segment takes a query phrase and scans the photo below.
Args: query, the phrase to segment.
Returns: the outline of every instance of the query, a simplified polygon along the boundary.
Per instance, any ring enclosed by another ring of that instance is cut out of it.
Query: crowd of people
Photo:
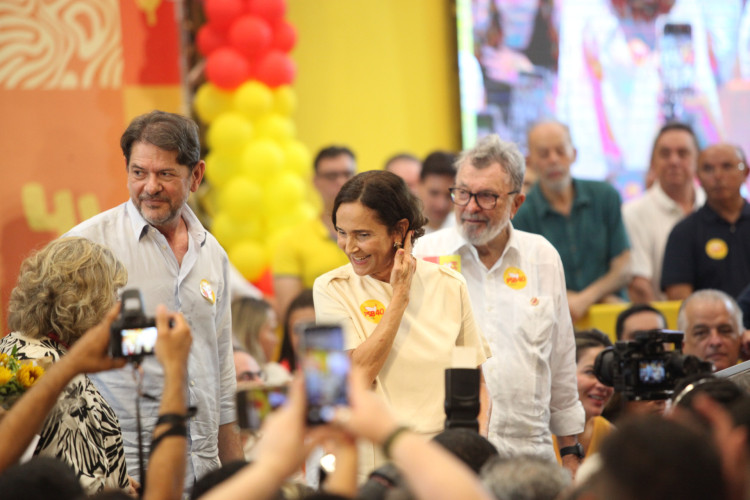
[[[232,296],[232,268],[223,249],[198,220],[186,201],[201,183],[205,169],[195,122],[178,115],[156,111],[135,118],[121,137],[130,200],[81,224],[23,261],[9,305],[9,334],[0,339],[0,365],[11,356],[32,367],[46,363],[47,369],[0,419],[0,491],[12,498],[202,498],[209,499],[344,498],[516,499],[750,498],[750,396],[733,381],[705,372],[645,401],[605,384],[597,374],[597,358],[616,341],[631,342],[668,326],[657,300],[681,299],[677,322],[682,352],[710,364],[718,372],[746,360],[744,308],[750,301],[750,266],[746,258],[748,206],[740,191],[749,171],[742,150],[722,143],[700,149],[689,126],[667,123],[654,139],[647,192],[622,206],[618,192],[606,183],[572,178],[576,152],[566,125],[551,120],[530,127],[526,158],[514,144],[491,134],[457,155],[437,150],[422,161],[407,152],[394,155],[382,169],[356,173],[356,155],[340,144],[324,148],[314,159],[313,185],[323,200],[320,219],[302,224],[280,245],[273,264],[274,297]],[[306,325],[339,324],[349,361],[348,400],[320,425],[307,424],[307,403],[300,351]],[[122,315],[117,293],[137,288],[158,332],[153,356],[114,358],[109,347]],[[446,428],[446,370],[458,366],[478,373],[476,428]],[[631,303],[612,326],[616,339],[598,330],[575,331],[574,325],[595,303]],[[266,390],[255,428],[239,432],[237,390]],[[662,377],[665,367],[649,358],[650,379]],[[31,448],[33,459],[20,459]]]

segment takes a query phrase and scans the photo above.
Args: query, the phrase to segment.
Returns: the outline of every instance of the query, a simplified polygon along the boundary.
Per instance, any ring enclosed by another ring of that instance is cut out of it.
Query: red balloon
[[[227,29],[233,21],[242,15],[244,5],[242,0],[205,0],[204,5],[204,12],[210,23],[219,29]]]
[[[196,44],[199,52],[205,57],[209,56],[213,51],[227,44],[226,36],[223,32],[219,31],[209,24],[205,24],[198,31],[196,39]]]
[[[210,82],[223,89],[228,90],[232,90],[248,79],[250,72],[249,63],[242,55],[232,48],[223,47],[213,51],[206,61],[205,72],[206,76]]]
[[[293,25],[284,20],[277,23],[273,32],[273,37],[272,48],[287,52],[291,51],[297,41],[297,32]]]
[[[247,15],[239,18],[232,25],[229,32],[229,41],[233,47],[245,56],[249,58],[253,58],[261,54],[270,48],[272,40],[272,32],[267,22],[261,18]]]
[[[274,297],[273,278],[270,267],[268,267],[255,282],[251,283],[255,286],[267,297]]]
[[[294,79],[296,72],[296,67],[294,63],[287,54],[276,50],[272,50],[264,57],[259,62],[254,74],[256,78],[270,87],[277,87],[281,85],[290,84]]]
[[[287,7],[285,0],[247,0],[247,5],[246,12],[250,14],[262,17],[272,24],[274,24],[285,16]]]

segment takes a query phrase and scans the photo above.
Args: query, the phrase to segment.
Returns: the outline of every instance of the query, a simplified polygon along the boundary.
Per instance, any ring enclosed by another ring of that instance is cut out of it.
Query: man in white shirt
[[[526,197],[521,191],[525,167],[524,159],[514,144],[502,141],[496,134],[480,140],[476,147],[460,154],[455,188],[450,189],[455,206],[456,226],[426,236],[417,241],[415,254],[421,257],[443,257],[457,264],[467,281],[474,312],[494,355],[482,366],[492,401],[488,437],[504,456],[534,455],[555,461],[551,432],[558,436],[564,466],[575,473],[582,455],[576,436],[584,430],[584,411],[578,399],[573,329],[567,303],[564,273],[559,255],[552,245],[541,236],[515,230],[510,222]]]
[[[666,300],[666,296],[661,290],[660,283],[663,258],[667,240],[672,229],[681,219],[701,207],[705,201],[705,192],[694,184],[699,148],[693,130],[687,125],[675,122],[664,125],[656,136],[652,152],[650,170],[656,181],[642,196],[623,205],[622,216],[631,245],[631,272],[633,277],[628,287],[629,299],[636,303],[646,303],[657,300]]]
[[[82,236],[109,247],[128,269],[128,287],[141,289],[146,315],[153,316],[157,304],[165,304],[168,309],[183,313],[193,332],[193,343],[188,362],[188,403],[198,409],[196,415],[187,421],[189,458],[187,462],[186,486],[227,461],[244,458],[234,423],[236,419],[234,396],[236,385],[232,347],[230,305],[229,263],[226,254],[213,236],[205,230],[186,202],[190,193],[198,190],[206,165],[201,159],[197,125],[191,120],[176,114],[154,111],[135,118],[123,134],[121,144],[126,163],[129,201],[85,221],[71,230],[67,235]],[[102,394],[115,411],[120,422],[129,474],[138,478],[138,437],[135,400],[138,392],[129,368],[101,373],[91,377]],[[155,359],[148,357],[143,361],[143,392],[154,398],[140,398],[141,430],[146,455],[157,416],[164,380],[163,371]]]

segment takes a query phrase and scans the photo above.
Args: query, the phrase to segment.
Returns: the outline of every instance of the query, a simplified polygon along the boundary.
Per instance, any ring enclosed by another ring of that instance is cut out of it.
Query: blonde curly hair
[[[117,299],[117,290],[127,283],[127,270],[108,248],[81,237],[69,237],[55,240],[26,259],[21,265],[16,286],[11,293],[8,322],[10,329],[39,339],[53,332],[65,343],[72,344],[90,328],[98,324]]]

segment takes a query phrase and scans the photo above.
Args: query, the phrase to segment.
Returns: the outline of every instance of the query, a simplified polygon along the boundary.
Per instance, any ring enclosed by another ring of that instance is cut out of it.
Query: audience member
[[[565,470],[555,463],[532,456],[522,456],[511,459],[499,457],[492,457],[481,471],[481,481],[491,492],[496,500],[556,500],[571,482],[571,476]]]
[[[200,409],[188,426],[190,452],[185,478],[187,485],[224,461],[242,457],[242,448],[236,431],[234,402],[236,382],[233,364],[228,267],[228,256],[213,236],[205,230],[186,202],[190,193],[198,190],[206,165],[200,158],[200,144],[197,125],[190,119],[171,113],[154,111],[134,118],[121,137],[120,145],[125,158],[129,201],[89,219],[71,230],[70,235],[83,236],[111,248],[128,270],[128,287],[141,289],[146,314],[153,316],[156,304],[164,304],[171,310],[183,312],[195,333],[192,354],[189,359],[189,402]],[[128,373],[111,371],[93,375],[92,379],[117,414],[122,428],[126,460],[132,476],[138,469],[138,431],[143,442],[149,440],[158,416],[158,401],[142,398],[139,402],[143,424],[139,429],[136,419],[136,380]],[[143,393],[161,394],[165,375],[157,360],[149,356],[141,365],[144,371]]]
[[[279,363],[286,367],[290,373],[294,373],[297,367],[297,355],[301,330],[305,325],[315,323],[315,314],[313,298],[313,294],[311,289],[305,289],[294,298],[287,309],[286,315],[284,321],[284,331],[279,359]]]
[[[446,429],[432,438],[432,439],[454,455],[471,468],[475,473],[479,474],[480,470],[487,460],[494,456],[498,456],[498,451],[492,443],[484,437],[472,430],[464,428],[453,428]]]
[[[452,191],[457,226],[426,236],[417,243],[415,254],[422,257],[459,255],[462,274],[467,282],[472,305],[478,321],[489,342],[493,355],[482,367],[492,401],[488,437],[502,456],[536,455],[554,462],[551,433],[557,434],[561,447],[575,446],[578,434],[584,430],[584,413],[576,391],[574,338],[565,291],[563,267],[558,254],[550,243],[540,236],[516,230],[510,222],[526,198],[520,191],[525,171],[524,158],[514,144],[503,141],[495,134],[480,140],[474,148],[463,152],[459,157],[456,186]],[[580,461],[579,457],[567,454],[563,459],[566,468],[574,472]]]
[[[268,302],[264,300],[245,297],[233,301],[231,309],[232,317],[232,331],[234,336],[244,348],[248,352],[262,365],[272,360],[279,342],[276,332],[277,322],[275,313]]]
[[[589,457],[598,451],[602,441],[608,436],[612,429],[611,424],[602,415],[603,410],[612,396],[614,391],[612,387],[604,385],[599,381],[594,372],[594,363],[597,355],[612,344],[609,338],[599,330],[592,329],[575,333],[578,393],[585,411],[586,424],[583,433],[578,435],[578,439],[584,459]]]
[[[655,177],[656,182],[639,198],[623,204],[622,215],[631,246],[631,266],[632,280],[627,288],[630,301],[637,303],[645,303],[657,300],[665,300],[666,296],[661,290],[660,282],[664,252],[669,234],[674,226],[684,217],[701,207],[705,201],[705,193],[694,185],[699,148],[693,129],[688,125],[672,122],[663,126],[657,135],[652,148],[650,169]]]
[[[15,349],[18,359],[39,361],[46,358],[58,363],[86,331],[100,322],[115,302],[118,290],[127,280],[127,271],[108,249],[83,238],[64,238],[51,242],[43,249],[25,260],[21,266],[16,287],[11,291],[8,322],[12,332],[0,340],[0,353],[11,354]],[[119,420],[112,409],[85,373],[71,378],[52,409],[46,411],[47,416],[34,454],[58,458],[73,468],[86,492],[90,494],[106,488],[129,488]]]
[[[529,192],[527,202],[518,209],[514,222],[515,228],[544,236],[558,251],[563,264],[568,295],[568,304],[573,321],[583,318],[591,305],[601,302],[621,301],[624,297],[624,287],[629,281],[629,269],[630,254],[628,241],[621,215],[620,197],[616,190],[606,182],[572,179],[570,169],[576,158],[576,151],[572,143],[568,127],[558,122],[547,121],[536,124],[528,132],[529,153],[527,160],[530,169],[535,170],[539,178],[537,185]]]
[[[492,498],[469,468],[437,444],[426,440],[420,435],[400,426],[396,417],[382,398],[370,390],[370,376],[356,369],[352,374],[349,388],[350,406],[337,410],[336,424],[354,436],[368,440],[380,447],[399,469],[417,499],[446,500],[459,498],[467,500]],[[264,425],[256,461],[208,492],[201,500],[258,500],[272,498],[285,478],[298,468],[304,457],[306,450],[325,439],[330,433],[329,426],[320,426],[310,429],[304,427],[305,403],[303,381],[297,378],[292,385],[288,404],[269,418]]]
[[[423,204],[423,212],[428,221],[424,232],[428,234],[437,230],[454,225],[456,220],[451,216],[453,206],[450,197],[450,188],[454,185],[456,171],[455,164],[456,156],[451,153],[440,151],[431,152],[424,160],[420,174],[418,194]]]
[[[699,156],[697,173],[701,184],[706,193],[706,202],[704,206],[675,226],[670,234],[665,251],[661,286],[670,300],[683,300],[695,290],[711,288],[721,290],[736,298],[750,282],[750,260],[746,259],[750,252],[750,206],[744,199],[740,191],[748,175],[747,163],[743,152],[737,146],[723,143],[707,147]]]
[[[336,243],[336,231],[330,218],[335,198],[344,183],[356,174],[356,161],[354,153],[346,146],[330,146],[320,150],[314,161],[314,172],[313,185],[320,195],[323,207],[319,218],[314,221],[305,221],[290,229],[278,242],[274,251],[272,267],[277,316],[284,319],[290,302],[305,288],[312,288],[315,279],[326,272],[345,264],[348,260]]]
[[[75,500],[85,497],[85,492],[79,481],[79,474],[65,462],[51,457],[37,456],[28,462],[12,466],[0,475],[0,489],[4,498],[32,500]]]
[[[384,166],[384,170],[395,174],[403,179],[407,186],[414,195],[418,197],[419,191],[420,175],[422,166],[418,158],[412,154],[408,153],[400,153],[393,156],[387,160]]]
[[[719,290],[705,289],[694,292],[682,302],[678,315],[678,329],[684,332],[683,353],[698,356],[701,360],[713,362],[716,371],[727,368],[736,364],[739,360],[742,331],[742,312],[733,298],[726,293]]]
[[[413,241],[422,235],[425,222],[419,201],[408,189],[402,179],[390,172],[370,171],[356,176],[341,188],[334,205],[333,220],[338,232],[338,244],[352,262],[317,278],[313,290],[317,323],[343,324],[345,335],[345,349],[351,351],[352,363],[366,372],[377,393],[386,398],[400,419],[422,434],[433,435],[444,429],[444,369],[452,367],[455,347],[470,347],[470,364],[478,368],[486,359],[490,352],[475,321],[464,278],[454,270],[428,262],[417,262],[411,254]],[[383,461],[383,456],[375,449],[360,456],[363,477]],[[480,425],[485,423],[480,414]]]
[[[237,382],[263,382],[264,378],[264,373],[256,359],[249,353],[240,346],[235,346],[233,352],[236,376]]]
[[[616,320],[615,332],[617,340],[630,341],[634,340],[636,332],[658,329],[667,329],[667,324],[666,319],[661,311],[648,304],[633,304],[619,314]]]

